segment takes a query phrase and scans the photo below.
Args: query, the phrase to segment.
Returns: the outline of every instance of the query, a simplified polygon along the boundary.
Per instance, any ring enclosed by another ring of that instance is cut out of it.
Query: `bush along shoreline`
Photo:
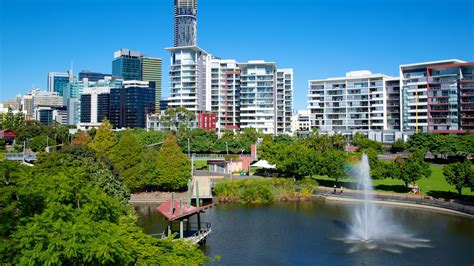
[[[317,184],[316,180],[308,179],[304,179],[297,181],[284,178],[253,178],[251,179],[225,180],[217,182],[213,190],[214,194],[219,202],[228,203],[241,203],[245,204],[252,203],[269,203],[277,201],[289,201],[306,200],[310,198],[314,192],[314,188]]]

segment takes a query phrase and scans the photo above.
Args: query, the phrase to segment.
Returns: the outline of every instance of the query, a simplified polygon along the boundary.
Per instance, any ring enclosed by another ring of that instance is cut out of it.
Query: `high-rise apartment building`
[[[394,131],[401,131],[401,97],[400,80],[399,76],[385,79],[385,84],[387,96],[387,107],[386,111],[387,117],[387,129]]]
[[[226,129],[230,129],[234,130],[240,128],[240,68],[238,64],[235,60],[231,60],[211,59],[211,112],[216,114],[217,124],[216,126],[219,133]]]
[[[142,69],[141,80],[155,83],[155,106],[158,112],[160,106],[160,102],[162,93],[162,58],[156,58],[148,56],[141,56],[141,66],[142,64],[141,71]]]
[[[210,82],[210,72],[212,56],[197,46],[192,46],[188,47],[181,47],[167,48],[167,50],[171,52],[171,61],[169,73],[170,81],[170,88],[169,107],[183,107],[191,111],[198,112],[203,112],[210,111],[211,106],[210,99],[210,93],[211,89]]]
[[[226,129],[238,130],[252,127],[265,133],[280,134],[291,134],[291,118],[293,110],[293,69],[277,69],[275,64],[262,61],[250,61],[246,63],[238,63],[234,60],[224,60],[213,56],[197,46],[197,26],[196,22],[197,6],[196,0],[175,0],[174,35],[174,48],[166,48],[171,54],[171,60],[169,73],[170,81],[170,88],[169,107],[183,107],[198,114],[212,112],[216,117],[216,128],[219,134]]]
[[[241,80],[240,85],[240,128],[255,128],[263,133],[278,134],[291,134],[292,98],[293,83],[292,76],[292,70],[288,69],[277,70],[275,63],[257,60],[239,64],[241,70],[240,73]]]
[[[48,77],[47,88],[48,92],[54,92],[58,93],[59,96],[63,96],[65,90],[68,90],[70,81],[71,81],[71,73],[59,72],[50,72],[48,73]]]
[[[452,60],[447,60],[410,64],[400,65],[400,83],[402,90],[402,130],[407,131],[420,132],[418,131],[427,132],[428,130],[428,86],[427,82],[428,68],[448,64],[466,63],[463,61],[454,59]]]
[[[428,131],[434,133],[474,133],[474,62],[468,63],[454,63],[431,66],[427,67],[427,94],[428,98],[427,103],[427,121]]]
[[[112,63],[112,75],[120,78],[126,80],[141,80],[142,71],[141,60],[141,56],[140,52],[136,51],[132,51],[128,49],[122,48],[114,53],[114,59]]]
[[[276,134],[291,134],[292,132],[291,128],[293,108],[293,69],[277,69],[276,80],[276,97],[275,102],[276,124]]]
[[[174,0],[174,47],[189,46],[197,46],[197,0]]]
[[[396,111],[388,111],[387,106],[387,96],[392,94],[392,98],[396,97],[393,92],[396,88],[396,79],[380,74],[373,74],[369,71],[354,71],[347,73],[345,77],[331,78],[320,80],[309,80],[308,108],[311,113],[311,128],[315,127],[323,131],[349,131],[358,130],[362,131],[377,130],[388,130],[388,115],[390,112],[391,116],[396,117]],[[392,107],[396,109],[396,101],[391,101]]]

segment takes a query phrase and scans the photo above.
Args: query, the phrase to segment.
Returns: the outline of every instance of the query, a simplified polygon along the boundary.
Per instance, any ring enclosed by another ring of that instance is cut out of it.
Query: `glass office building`
[[[57,92],[59,96],[63,96],[65,92],[69,89],[70,79],[70,77],[68,73],[58,72],[49,72],[48,75],[48,91],[51,92]]]
[[[140,58],[141,56],[140,52],[135,51],[131,51],[128,49],[123,49],[123,48],[118,51],[114,53],[114,59],[112,63],[112,75],[121,78],[125,80],[141,80],[142,71],[141,60]]]
[[[113,88],[110,92],[110,96],[109,119],[114,128],[146,128],[146,115],[155,111],[155,89],[152,83],[141,81],[124,81],[122,88]]]
[[[79,72],[78,78],[81,82],[85,77],[86,79],[87,77],[88,81],[96,82],[100,80],[102,80],[107,76],[112,76],[112,74],[106,74],[98,72],[93,72],[86,70],[81,70],[83,71]]]

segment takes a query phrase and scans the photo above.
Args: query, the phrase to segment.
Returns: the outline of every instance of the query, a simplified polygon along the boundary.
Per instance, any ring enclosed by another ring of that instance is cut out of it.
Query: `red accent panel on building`
[[[198,116],[198,128],[200,128],[209,131],[214,131],[216,128],[216,124],[217,118],[216,114],[208,113],[199,113]]]
[[[0,130],[0,139],[12,139],[16,138],[16,133],[14,131],[7,129],[3,130]]]

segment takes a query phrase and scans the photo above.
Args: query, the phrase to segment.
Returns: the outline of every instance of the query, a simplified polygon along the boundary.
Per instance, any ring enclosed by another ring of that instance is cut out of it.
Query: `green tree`
[[[321,174],[326,175],[332,178],[337,182],[341,179],[347,177],[347,172],[345,168],[347,158],[345,153],[341,151],[335,150],[330,150],[322,154],[323,160]]]
[[[470,187],[471,181],[474,177],[474,171],[472,168],[470,161],[467,160],[462,163],[459,162],[455,163],[449,164],[443,167],[443,174],[447,182],[455,187],[460,196],[462,193],[462,189],[465,187]]]
[[[267,160],[272,164],[276,164],[277,170],[289,177],[294,177],[298,179],[301,179],[306,176],[310,176],[317,173],[315,171],[321,164],[321,157],[316,152],[305,146],[300,144],[292,144],[276,143],[271,146],[267,146],[266,151],[261,157]]]
[[[417,151],[411,155],[406,159],[402,159],[401,157],[397,157],[394,163],[393,176],[394,178],[402,180],[406,184],[413,183],[415,182],[423,177],[427,178],[431,175],[431,171],[429,167],[429,163],[424,162],[424,157],[422,151]]]
[[[371,150],[374,152],[378,153],[382,153],[383,151],[383,147],[381,143],[379,142],[368,139],[368,137],[363,134],[358,132],[354,136],[352,142],[352,144],[358,147],[359,151],[368,152],[366,151]]]
[[[127,130],[124,135],[116,145],[112,149],[110,154],[110,158],[113,162],[115,167],[119,172],[122,177],[124,182],[129,188],[134,189],[142,187],[143,181],[141,177],[140,170],[141,164],[143,160],[143,146],[139,142],[133,133],[129,130]]]
[[[405,150],[406,146],[405,141],[402,139],[397,139],[392,145],[390,150],[392,153],[403,152]]]
[[[107,156],[115,145],[116,143],[116,137],[114,133],[112,131],[112,126],[109,121],[105,118],[104,118],[91,144],[89,144],[89,148],[98,154]]]
[[[177,144],[176,138],[171,130],[165,138],[162,148],[158,154],[156,163],[157,171],[157,183],[162,189],[169,190],[180,190],[185,189],[190,178],[191,165],[187,156],[183,154],[180,148]]]
[[[174,108],[168,108],[160,118],[160,122],[164,124],[164,126],[171,129],[172,130],[177,130],[181,128],[188,128],[191,122],[191,121],[195,120],[195,116],[194,112],[188,110],[183,107],[178,107]]]

